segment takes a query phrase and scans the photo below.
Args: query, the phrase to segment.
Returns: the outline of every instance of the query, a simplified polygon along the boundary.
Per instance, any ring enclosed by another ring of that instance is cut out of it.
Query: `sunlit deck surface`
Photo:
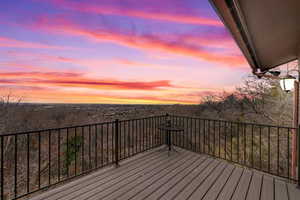
[[[256,200],[260,199],[265,200],[295,200],[300,198],[300,189],[297,189],[295,184],[291,184],[280,178],[275,177],[253,170],[246,169],[206,155],[202,155],[176,148],[179,152],[172,152],[168,158],[168,153],[159,148],[143,153],[121,162],[119,168],[112,167],[100,170],[59,187],[45,192],[30,199],[35,200],[91,200],[112,200],[117,199],[121,200],[132,199],[138,200],[147,199],[147,200],[162,199],[168,200],[173,199],[183,200],[192,199],[202,199],[207,200],[224,199],[241,200],[243,199]]]

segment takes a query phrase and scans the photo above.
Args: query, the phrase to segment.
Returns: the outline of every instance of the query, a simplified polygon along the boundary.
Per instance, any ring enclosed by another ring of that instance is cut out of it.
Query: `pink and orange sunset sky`
[[[199,103],[203,95],[224,91],[231,91],[241,82],[243,77],[250,73],[250,68],[232,38],[214,12],[207,0],[32,0],[2,0],[0,6],[0,94],[10,90],[14,95],[23,97],[25,102],[58,103],[141,103],[173,104],[177,103],[190,104]]]

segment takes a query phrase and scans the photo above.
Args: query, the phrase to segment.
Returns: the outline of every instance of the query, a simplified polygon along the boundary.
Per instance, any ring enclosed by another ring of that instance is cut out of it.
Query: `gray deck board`
[[[268,200],[274,200],[274,178],[269,176],[264,176],[263,181],[261,197],[261,199]]]
[[[290,200],[299,200],[300,197],[299,194],[300,196],[299,191],[300,189],[295,187],[297,186],[296,185],[288,183],[287,182],[288,195],[289,193]]]
[[[235,169],[235,168],[233,165],[229,165],[222,174],[218,180],[212,187],[208,192],[204,198],[202,199],[205,200],[209,200],[216,199],[221,192],[223,188],[226,184]]]
[[[231,199],[237,186],[242,175],[244,170],[241,168],[236,168],[235,170],[228,181],[220,194],[217,199],[220,200],[224,200]]]
[[[247,196],[247,200],[259,200],[260,198],[262,182],[262,176],[263,178],[262,174],[257,173],[253,173],[249,189]]]
[[[283,179],[262,173],[261,172],[240,167],[218,159],[215,159],[207,155],[198,154],[178,148],[179,153],[172,153],[169,157],[167,152],[162,152],[160,147],[120,162],[121,166],[119,168],[109,167],[97,171],[91,174],[87,175],[31,198],[31,200],[118,200],[193,200],[225,200],[229,199],[234,200],[294,200],[299,199],[300,191],[295,184],[287,182]]]
[[[204,182],[197,187],[192,194],[191,194],[189,199],[193,200],[202,199],[213,185],[217,180],[219,177],[223,172],[226,169],[227,165],[226,163],[221,163],[215,171],[209,175],[205,182]]]
[[[248,187],[250,183],[253,173],[252,172],[247,170],[247,171],[244,172],[234,194],[233,195],[232,200],[237,200],[246,199],[246,198],[248,191],[249,187]]]
[[[118,199],[122,200],[133,199],[139,200],[144,198],[155,191],[157,189],[162,186],[167,184],[176,177],[181,175],[180,174],[185,171],[195,163],[201,159],[193,157],[192,158],[181,164],[174,170],[172,170],[167,174],[164,176],[158,176],[157,178],[153,177],[152,177],[146,181],[149,183],[142,183],[144,184],[137,186],[133,191],[133,189],[125,194],[119,197]]]
[[[149,199],[156,199],[166,191],[172,187],[178,182],[186,176],[193,170],[199,166],[204,160],[206,158],[202,157],[201,157],[196,160],[196,161],[192,163],[188,163],[188,166],[181,171],[180,173],[176,174],[171,178],[165,181],[162,181],[165,179],[161,179],[155,184],[153,184],[142,192],[132,198],[132,200]]]
[[[289,199],[288,196],[286,184],[284,181],[280,180],[275,180],[275,200]]]
[[[184,188],[188,186],[192,179],[196,177],[204,171],[205,169],[210,167],[213,161],[214,160],[208,159],[204,161],[202,165],[201,165],[182,180],[179,182],[173,187],[165,193],[158,198],[159,199],[163,199],[165,200],[172,199],[183,190],[184,190]]]

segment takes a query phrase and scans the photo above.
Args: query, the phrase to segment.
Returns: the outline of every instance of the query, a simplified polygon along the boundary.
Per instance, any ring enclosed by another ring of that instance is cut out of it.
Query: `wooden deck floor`
[[[98,171],[94,173],[49,191],[45,192],[38,196],[31,198],[31,200],[112,200],[116,199],[121,200],[133,199],[136,200],[154,200],[158,199],[169,200],[173,199],[180,200],[194,199],[213,200],[217,199],[228,200],[226,199],[239,200],[245,199],[254,200],[295,200],[300,198],[300,190],[296,188],[296,185],[288,183],[279,178],[271,176],[252,170],[239,167],[220,160],[179,149],[179,153],[174,152],[168,157],[167,153],[160,150],[162,149],[156,149],[149,152],[138,155],[128,160],[121,162],[120,168],[110,168]]]

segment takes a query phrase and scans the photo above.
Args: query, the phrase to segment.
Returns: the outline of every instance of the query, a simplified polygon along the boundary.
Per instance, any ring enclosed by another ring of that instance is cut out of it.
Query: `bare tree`
[[[280,87],[277,81],[264,79],[259,79],[253,76],[250,76],[246,78],[241,86],[237,87],[233,93],[228,93],[224,92],[217,95],[211,95],[203,97],[198,114],[207,117],[214,118],[218,118],[237,121],[248,121],[264,123],[269,123],[279,125],[290,125],[292,118],[292,94],[283,92]]]

